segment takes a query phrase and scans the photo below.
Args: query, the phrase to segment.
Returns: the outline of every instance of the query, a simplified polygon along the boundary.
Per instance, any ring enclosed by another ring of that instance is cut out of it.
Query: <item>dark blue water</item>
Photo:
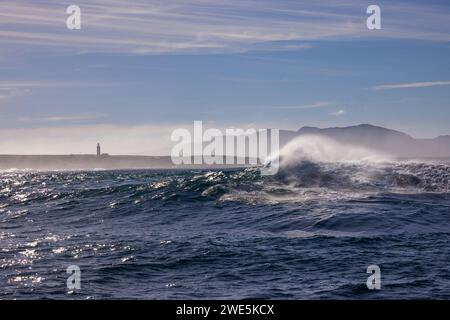
[[[376,164],[324,164],[304,163],[272,177],[262,177],[257,169],[177,171],[130,171],[52,172],[12,171],[0,172],[0,298],[79,298],[198,299],[215,298],[332,299],[413,298],[450,298],[450,167],[444,163],[407,163]],[[78,265],[81,270],[81,290],[73,292],[66,287],[68,265]],[[366,285],[368,266],[373,264],[381,267],[381,290],[369,290]]]

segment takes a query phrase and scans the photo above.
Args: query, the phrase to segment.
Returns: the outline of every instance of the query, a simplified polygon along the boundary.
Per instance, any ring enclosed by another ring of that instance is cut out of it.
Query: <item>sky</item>
[[[113,154],[170,154],[170,133],[177,128],[192,129],[193,121],[202,120],[206,126],[222,129],[230,127],[298,129],[303,126],[329,127],[369,123],[402,131],[419,138],[429,138],[450,133],[450,3],[446,1],[379,1],[349,0],[325,1],[273,0],[131,0],[1,0],[0,5],[0,154],[43,154],[94,153],[97,141],[101,143],[104,151]],[[370,30],[366,27],[367,7],[373,3],[381,8],[381,30]],[[77,4],[81,9],[81,30],[68,30],[66,7]]]

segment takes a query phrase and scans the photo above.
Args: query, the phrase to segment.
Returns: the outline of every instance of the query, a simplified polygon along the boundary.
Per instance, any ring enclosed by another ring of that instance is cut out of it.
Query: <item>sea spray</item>
[[[363,147],[350,145],[338,142],[327,137],[311,135],[306,135],[295,138],[284,146],[279,153],[281,166],[288,166],[297,164],[304,161],[319,162],[344,162],[348,163],[355,162],[383,162],[391,160],[390,156],[381,152]]]

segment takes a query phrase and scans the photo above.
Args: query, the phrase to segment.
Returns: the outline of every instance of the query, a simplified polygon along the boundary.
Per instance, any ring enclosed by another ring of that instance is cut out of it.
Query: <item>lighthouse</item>
[[[101,147],[99,143],[97,143],[97,157],[100,157],[101,155]]]

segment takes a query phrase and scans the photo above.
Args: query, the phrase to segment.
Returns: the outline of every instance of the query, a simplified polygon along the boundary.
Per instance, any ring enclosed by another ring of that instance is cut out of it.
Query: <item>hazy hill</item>
[[[416,139],[402,132],[372,125],[368,124],[362,124],[354,126],[326,128],[322,129],[314,127],[303,127],[296,131],[290,131],[284,130],[280,131],[280,144],[283,145],[295,137],[303,135],[318,135],[327,137],[343,143],[362,146],[382,151],[400,157],[450,157],[450,136],[442,136],[432,139]]]

